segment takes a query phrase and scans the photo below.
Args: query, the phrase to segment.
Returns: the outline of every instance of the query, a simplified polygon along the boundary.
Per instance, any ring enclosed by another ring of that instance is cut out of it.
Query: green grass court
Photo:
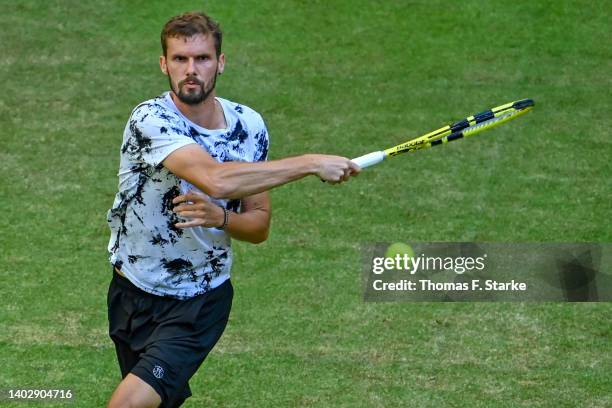
[[[71,388],[77,397],[70,407],[102,407],[121,378],[111,342],[106,333],[106,294],[111,273],[106,250],[109,234],[105,219],[116,192],[120,139],[130,111],[137,103],[166,91],[168,82],[158,69],[159,31],[170,15],[201,8],[222,22],[227,69],[218,86],[218,95],[251,106],[265,117],[271,136],[271,159],[313,151],[353,157],[398,143],[478,111],[516,99],[534,98],[535,111],[508,125],[466,141],[398,158],[366,171],[348,184],[330,187],[312,177],[272,191],[273,222],[270,240],[258,247],[236,242],[233,280],[236,291],[231,321],[223,337],[191,383],[194,394],[186,407],[612,407],[612,306],[608,303],[363,303],[359,244],[384,241],[612,242],[611,85],[610,10],[606,2],[568,1],[297,1],[153,1],[1,1],[2,43],[0,117],[1,223],[0,246],[0,388]],[[58,403],[10,404],[0,401],[0,406],[62,406]]]

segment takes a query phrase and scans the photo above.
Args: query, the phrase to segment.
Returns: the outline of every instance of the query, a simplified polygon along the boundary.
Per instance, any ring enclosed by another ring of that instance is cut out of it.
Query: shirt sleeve
[[[133,111],[126,126],[121,152],[134,161],[145,163],[154,167],[158,166],[168,155],[179,148],[189,144],[196,143],[180,126],[180,119],[173,113],[158,104],[142,104]]]
[[[268,161],[269,141],[269,136],[267,128],[263,119],[260,115],[259,118],[259,124],[257,133],[255,135],[255,141],[254,162],[264,161]]]

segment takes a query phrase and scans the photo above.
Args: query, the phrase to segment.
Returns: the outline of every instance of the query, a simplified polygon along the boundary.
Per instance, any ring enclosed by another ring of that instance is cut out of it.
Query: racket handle
[[[373,152],[350,160],[355,163],[361,167],[361,168],[365,168],[379,163],[384,160],[386,154],[382,151]]]

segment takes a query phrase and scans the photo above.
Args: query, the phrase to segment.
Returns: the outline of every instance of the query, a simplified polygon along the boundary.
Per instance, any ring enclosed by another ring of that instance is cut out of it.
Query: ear
[[[225,64],[225,57],[224,53],[221,53],[218,58],[218,74],[219,74],[223,73]]]
[[[166,75],[168,75],[168,71],[167,67],[166,58],[164,55],[161,55],[159,60],[160,66],[161,71]]]

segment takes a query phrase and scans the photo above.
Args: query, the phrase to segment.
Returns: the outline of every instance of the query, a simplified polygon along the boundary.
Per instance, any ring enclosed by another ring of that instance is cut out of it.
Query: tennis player
[[[170,91],[156,98],[143,102],[133,110],[125,128],[120,156],[119,189],[108,215],[111,236],[108,248],[113,272],[108,294],[109,334],[114,343],[123,379],[110,398],[108,407],[179,407],[191,394],[188,382],[221,336],[227,323],[233,296],[230,273],[232,263],[231,238],[257,243],[267,239],[270,221],[270,202],[267,190],[312,174],[332,184],[345,181],[359,172],[359,167],[344,157],[310,154],[268,162],[268,133],[262,117],[249,107],[215,96],[215,85],[225,66],[225,55],[221,52],[222,34],[217,23],[203,13],[187,13],[171,18],[162,29],[160,67],[169,80]]]

